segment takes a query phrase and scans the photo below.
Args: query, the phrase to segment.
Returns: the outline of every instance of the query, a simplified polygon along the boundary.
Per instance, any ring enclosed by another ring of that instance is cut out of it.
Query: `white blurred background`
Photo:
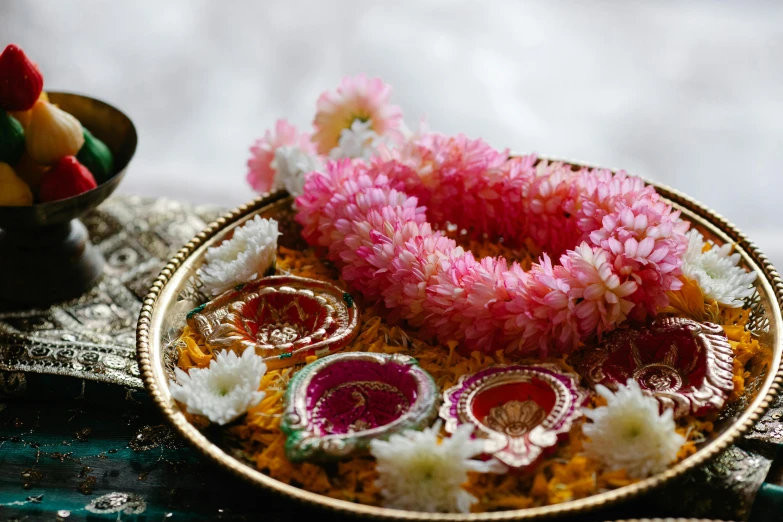
[[[0,47],[12,42],[21,45],[43,70],[46,90],[68,90],[104,99],[127,112],[140,130],[140,146],[120,191],[233,206],[252,198],[244,180],[248,146],[281,116],[301,127],[309,127],[319,92],[336,87],[342,75],[362,72],[383,78],[394,87],[393,101],[402,107],[411,128],[426,114],[432,130],[482,137],[495,146],[577,160],[630,171],[670,185],[709,205],[741,227],[783,268],[783,37],[783,2],[695,0],[669,1],[406,1],[256,1],[136,0],[132,2],[3,0],[0,4]]]

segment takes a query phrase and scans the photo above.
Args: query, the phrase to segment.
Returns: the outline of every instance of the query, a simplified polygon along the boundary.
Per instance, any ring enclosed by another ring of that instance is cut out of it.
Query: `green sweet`
[[[14,165],[18,162],[25,150],[25,141],[24,130],[21,124],[14,118],[5,111],[0,109],[0,162]]]
[[[100,140],[92,135],[88,128],[83,128],[83,132],[85,140],[83,145],[77,154],[76,159],[91,172],[99,184],[108,180],[113,174],[113,155],[107,146]]]

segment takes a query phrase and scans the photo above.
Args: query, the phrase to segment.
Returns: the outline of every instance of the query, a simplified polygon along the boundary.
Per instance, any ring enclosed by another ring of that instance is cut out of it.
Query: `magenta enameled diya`
[[[439,414],[446,422],[446,430],[453,433],[460,424],[468,423],[474,425],[474,435],[485,439],[485,453],[490,454],[511,468],[522,469],[530,468],[544,455],[555,448],[558,441],[566,437],[574,420],[582,416],[581,408],[588,396],[587,391],[578,387],[579,377],[550,364],[502,366],[491,367],[476,373],[462,376],[457,384],[444,392],[444,401]]]
[[[190,312],[187,319],[189,325],[212,347],[218,349],[230,349],[240,352],[251,346],[263,358],[269,370],[303,363],[308,356],[324,356],[341,349],[352,341],[359,329],[359,312],[351,296],[333,285],[321,281],[293,276],[270,276],[246,284],[223,294]]]
[[[295,375],[289,384],[286,394],[286,407],[280,428],[287,436],[285,451],[291,461],[338,458],[356,452],[366,450],[373,439],[386,439],[391,435],[407,429],[421,429],[430,424],[437,414],[438,388],[432,377],[411,356],[360,352],[348,352],[329,356],[307,365]]]
[[[719,325],[699,322],[685,318],[666,317],[654,320],[642,327],[617,330],[608,335],[602,347],[590,352],[580,366],[582,375],[592,384],[602,384],[614,390],[629,379],[635,380],[643,390],[655,397],[663,408],[672,408],[675,418],[690,414],[701,415],[711,410],[721,410],[733,388],[733,351],[723,330]]]

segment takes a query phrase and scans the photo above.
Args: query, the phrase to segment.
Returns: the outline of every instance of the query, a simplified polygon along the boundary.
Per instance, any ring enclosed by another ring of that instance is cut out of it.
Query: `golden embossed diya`
[[[245,284],[240,288],[225,293],[210,302],[191,311],[187,319],[188,325],[214,348],[254,349],[264,360],[268,368],[272,369],[304,363],[306,358],[323,356],[343,348],[355,337],[358,327],[358,312],[350,295],[327,283],[290,276],[271,276]]]
[[[741,397],[719,414],[713,430],[692,454],[662,472],[618,488],[582,498],[544,506],[485,513],[440,514],[395,510],[327,497],[275,479],[228,446],[218,445],[199,430],[171,397],[169,385],[177,359],[177,341],[190,316],[192,328],[201,328],[207,337],[226,324],[220,335],[259,347],[272,333],[259,333],[236,319],[225,320],[229,313],[244,314],[243,304],[197,323],[195,319],[203,300],[194,281],[197,270],[203,265],[206,250],[231,235],[233,229],[256,215],[274,218],[295,237],[297,229],[292,222],[291,199],[284,193],[269,194],[224,216],[199,235],[171,260],[154,284],[142,308],[138,329],[138,352],[145,383],[154,400],[179,433],[211,459],[246,480],[304,502],[347,513],[377,518],[419,520],[503,520],[540,518],[581,513],[647,492],[702,464],[737,440],[759,417],[776,394],[783,378],[779,372],[783,343],[781,339],[781,291],[783,283],[766,258],[738,230],[711,211],[688,198],[666,188],[655,185],[660,195],[706,236],[721,244],[734,243],[745,267],[760,274],[755,285],[760,297],[753,316],[754,335],[770,349],[747,362],[748,377]],[[586,382],[577,382],[561,368],[543,367],[545,378],[539,366],[521,363],[500,377],[479,374],[475,387],[466,391],[464,408],[455,407],[456,416],[450,419],[450,408],[441,409],[441,415],[455,422],[476,422],[484,427],[488,442],[511,450],[509,457],[521,456],[525,458],[506,462],[521,468],[558,444],[558,437],[567,430],[568,413],[576,410],[583,402]],[[720,370],[710,374],[702,369],[718,363],[724,346],[708,327],[695,333],[701,359],[698,366],[683,365],[678,355],[694,349],[687,337],[672,333],[670,346],[663,347],[655,361],[631,357],[625,371],[661,393],[684,391],[700,396],[705,383],[714,387],[714,397],[723,397],[726,391]],[[380,427],[368,422],[362,409],[374,399],[375,391],[399,395],[401,387],[392,388],[376,380],[372,385],[349,378],[350,373],[343,371],[335,386],[346,386],[348,400],[345,412],[331,403],[333,392],[323,393],[317,386],[312,393],[313,404],[322,403],[323,411],[335,411],[349,419],[338,426],[328,414],[309,422],[302,419],[295,402],[291,402],[289,427],[311,435],[324,428],[340,435],[350,430]],[[287,330],[281,323],[273,337],[292,342],[304,332]],[[496,397],[492,388],[508,384],[507,395]],[[596,369],[594,383],[609,384]],[[590,363],[604,371],[614,371],[601,364]],[[401,412],[410,401],[399,401]],[[320,358],[316,364],[342,354]]]

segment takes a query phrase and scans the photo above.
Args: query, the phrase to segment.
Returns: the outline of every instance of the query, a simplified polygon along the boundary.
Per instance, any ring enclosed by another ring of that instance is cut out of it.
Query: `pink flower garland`
[[[468,350],[492,351],[500,349],[545,357],[551,352],[568,353],[586,339],[612,329],[631,316],[642,319],[668,303],[665,292],[679,288],[681,257],[687,244],[684,233],[689,225],[644,182],[622,173],[586,168],[576,171],[560,163],[537,162],[534,156],[510,158],[478,140],[427,134],[401,151],[387,151],[369,165],[351,161],[330,162],[325,172],[308,173],[303,195],[296,200],[305,239],[311,244],[328,247],[328,257],[341,267],[344,280],[369,299],[383,299],[393,319],[402,319],[440,341],[457,340]],[[501,258],[476,259],[428,223],[428,217],[440,228],[451,222],[476,235],[518,242],[529,236],[550,252],[561,253],[559,266],[546,254],[527,272]]]
[[[328,256],[341,267],[343,279],[371,300],[382,300],[390,310],[390,320],[402,320],[441,341],[458,340],[466,350],[504,350],[526,353],[570,352],[584,340],[612,329],[628,318],[642,319],[667,304],[666,291],[678,289],[688,224],[639,179],[598,169],[573,169],[564,164],[539,161],[533,156],[509,158],[508,151],[497,151],[482,141],[425,133],[411,140],[393,139],[401,148],[377,150],[369,164],[357,159],[328,163],[326,171],[308,173],[303,194],[296,199],[304,236],[308,243],[328,248]],[[400,109],[389,104],[391,89],[378,78],[346,77],[335,92],[326,92],[319,98],[312,139],[283,120],[252,147],[247,181],[261,193],[281,185],[274,160],[278,147],[298,147],[306,154],[331,154],[342,136],[357,121],[372,123],[372,131],[389,139],[398,136],[402,117]],[[528,271],[501,258],[476,259],[440,231],[450,223],[474,237],[519,244],[530,238],[547,253]]]
[[[575,171],[563,164],[539,162],[532,156],[510,159],[479,141],[428,135],[409,146],[408,150],[386,154],[369,165],[351,161],[330,162],[325,173],[309,173],[303,195],[296,199],[304,236],[309,243],[328,247],[328,257],[342,267],[342,278],[369,299],[383,299],[393,318],[401,318],[441,341],[456,339],[469,350],[493,351],[500,348],[525,353],[569,352],[591,336],[611,330],[631,315],[639,319],[667,304],[665,292],[679,288],[681,256],[687,244],[684,234],[689,225],[648,185],[623,173],[586,169]],[[516,262],[509,267],[504,259],[488,258],[478,260],[431,226],[419,201],[428,202],[430,219],[442,228],[449,221],[473,233],[518,243],[528,235],[550,252],[564,252],[555,266],[547,254],[526,273]]]

